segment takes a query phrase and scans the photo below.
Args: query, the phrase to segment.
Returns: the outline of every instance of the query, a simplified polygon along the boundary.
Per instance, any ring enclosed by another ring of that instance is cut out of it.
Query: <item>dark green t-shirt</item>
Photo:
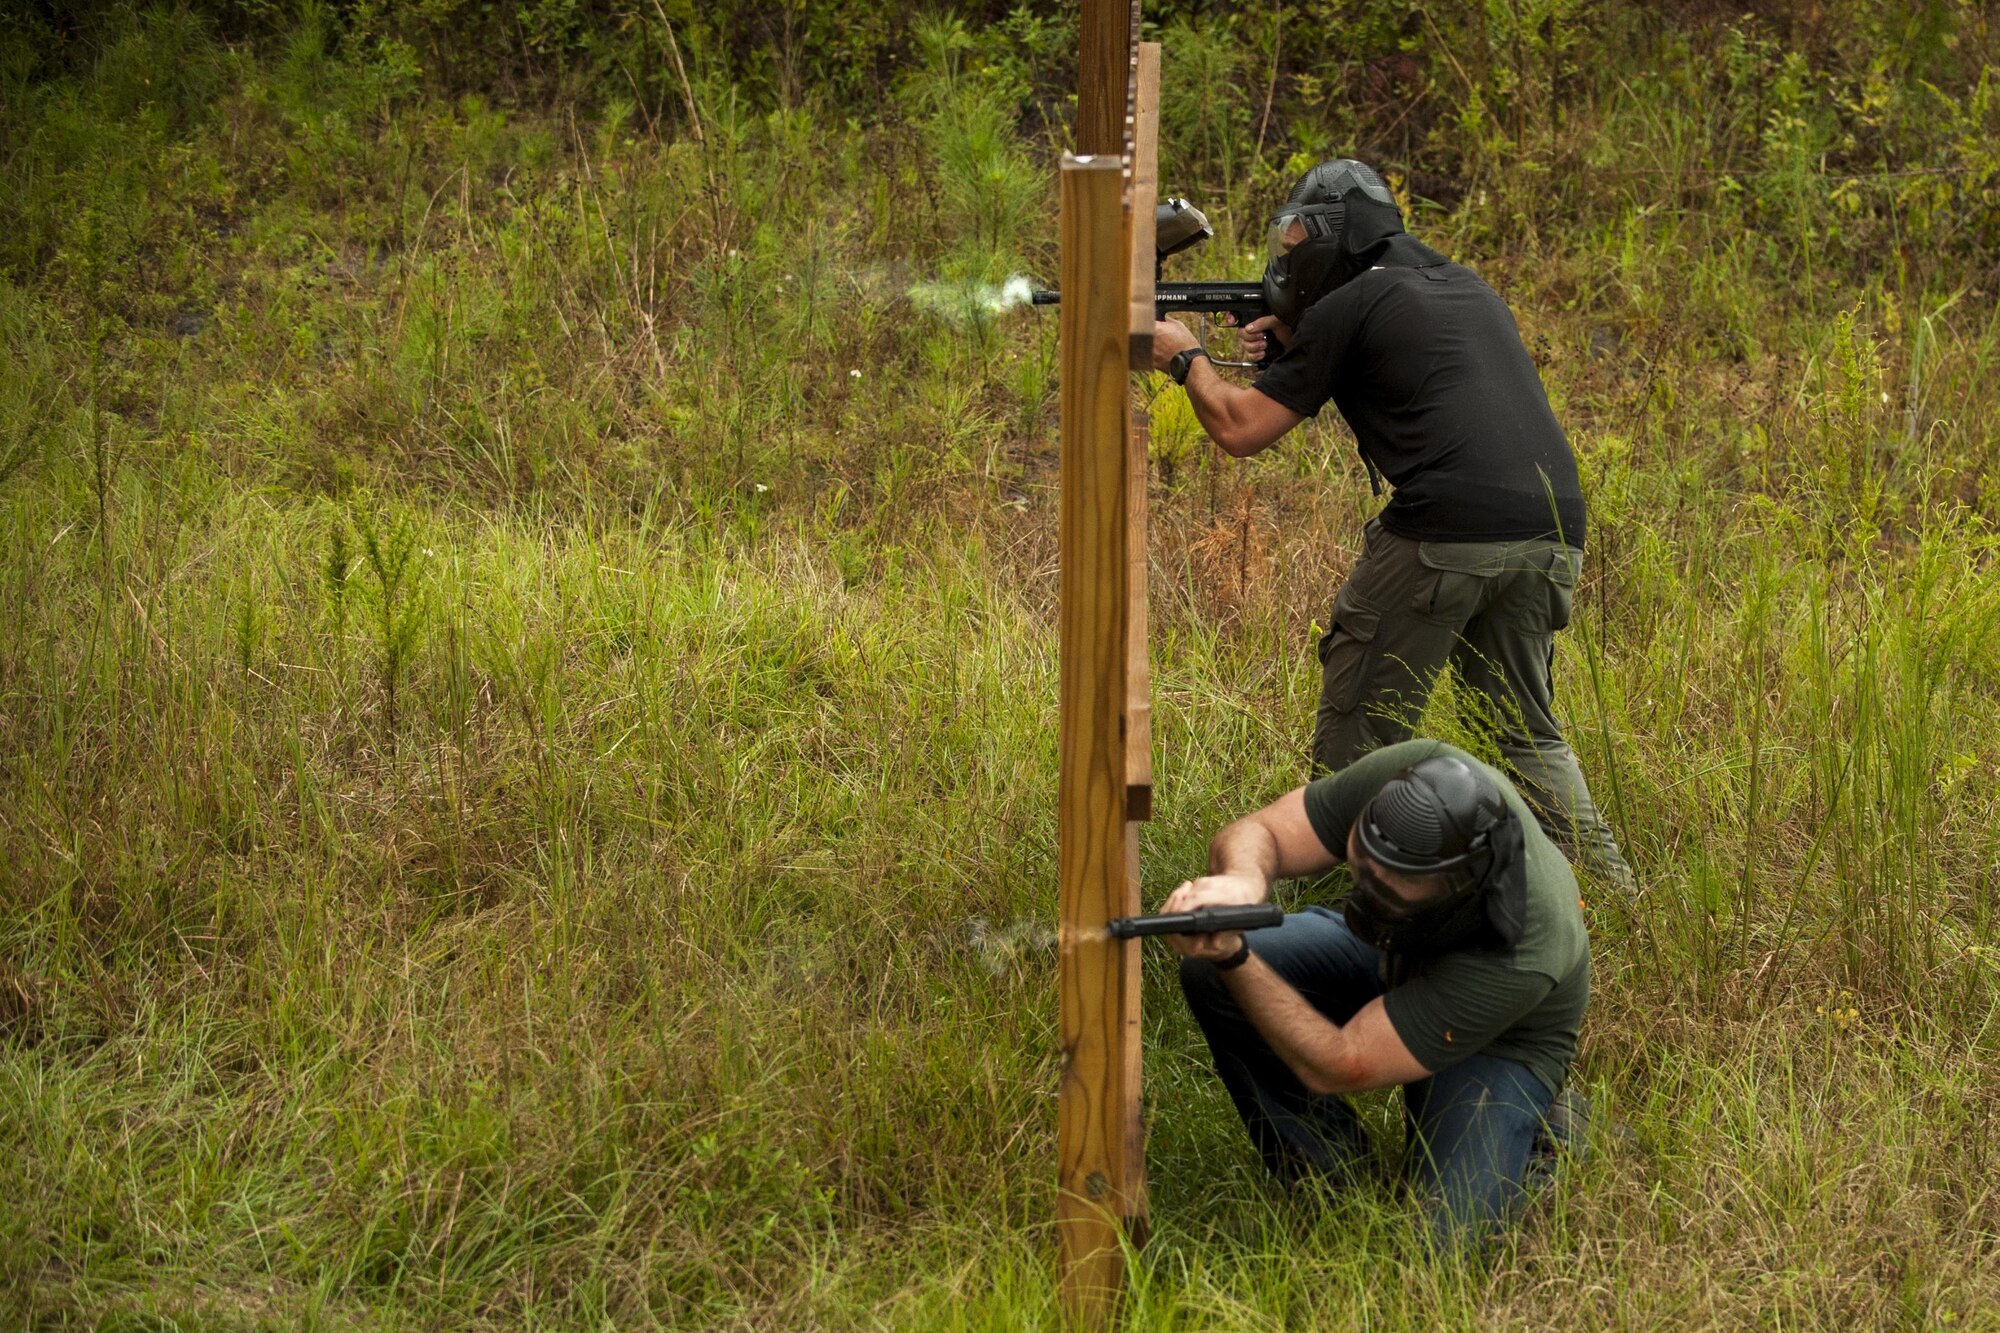
[[[1345,768],[1308,785],[1304,805],[1315,833],[1334,854],[1344,859],[1348,835],[1361,810],[1397,772],[1435,754],[1454,754],[1477,766],[1493,780],[1523,827],[1527,885],[1526,921],[1520,941],[1510,950],[1476,949],[1444,954],[1387,991],[1384,1000],[1390,1022],[1413,1056],[1434,1073],[1478,1052],[1513,1060],[1529,1067],[1553,1092],[1560,1089],[1576,1047],[1589,987],[1589,947],[1576,880],[1564,856],[1549,840],[1510,782],[1495,770],[1443,741],[1413,740],[1375,750]]]

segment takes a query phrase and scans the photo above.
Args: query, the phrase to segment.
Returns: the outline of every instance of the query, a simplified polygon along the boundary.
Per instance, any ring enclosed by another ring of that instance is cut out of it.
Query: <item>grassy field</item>
[[[0,121],[0,1317],[18,1328],[1030,1327],[1054,1324],[1055,322],[980,299],[1010,274],[1055,275],[1047,62],[1062,24],[916,22],[878,105],[763,91],[698,58],[682,99],[447,89],[400,42],[367,42],[311,9],[296,27],[244,44],[169,10],[128,18],[64,67],[10,29]],[[1134,1328],[1549,1327],[2000,1328],[2000,953],[1993,892],[2000,869],[2000,269],[2000,80],[1983,12],[1934,6],[1865,56],[1789,37],[1782,24],[1555,5],[1540,26],[1451,18],[1421,50],[1439,89],[1422,131],[1283,62],[1262,30],[1177,16],[1167,25],[1166,181],[1208,205],[1226,232],[1184,275],[1249,277],[1268,201],[1322,150],[1374,145],[1416,195],[1413,224],[1509,296],[1582,461],[1594,519],[1586,585],[1556,665],[1573,739],[1644,885],[1636,902],[1592,894],[1598,987],[1576,1076],[1601,1107],[1592,1149],[1483,1265],[1433,1265],[1391,1192],[1301,1202],[1269,1193],[1185,1018],[1163,952],[1149,956],[1147,1101],[1155,1236],[1135,1258]],[[1329,418],[1247,465],[1207,446],[1177,389],[1155,380],[1152,563],[1157,805],[1142,846],[1149,902],[1196,868],[1216,824],[1300,781],[1317,676],[1310,645],[1372,505],[1349,435]],[[1400,1113],[1381,1093],[1363,1100],[1391,1161]],[[1459,736],[1447,685],[1431,724]]]

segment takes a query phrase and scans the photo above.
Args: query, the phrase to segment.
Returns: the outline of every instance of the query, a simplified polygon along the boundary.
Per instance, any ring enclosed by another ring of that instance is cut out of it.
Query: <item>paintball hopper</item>
[[[1155,206],[1156,280],[1166,258],[1191,248],[1213,237],[1214,229],[1203,213],[1183,197],[1171,197]],[[1036,289],[1029,294],[1031,303],[1038,306],[1059,304],[1060,296],[1056,290]]]
[[[1158,279],[1167,257],[1188,250],[1213,237],[1215,231],[1204,214],[1183,197],[1170,197],[1155,207],[1155,266],[1154,307],[1156,319],[1175,313],[1225,317],[1230,324],[1240,328],[1268,312],[1264,283],[1192,282],[1169,282]],[[1254,363],[1211,358],[1213,365],[1246,369],[1267,369],[1282,349],[1274,341],[1268,344],[1265,360]],[[1029,301],[1036,306],[1052,306],[1061,303],[1059,290],[1037,289],[1029,291]],[[1239,929],[1226,926],[1205,929]]]
[[[1155,220],[1156,263],[1212,238],[1215,232],[1204,214],[1183,197],[1171,197],[1157,205]]]

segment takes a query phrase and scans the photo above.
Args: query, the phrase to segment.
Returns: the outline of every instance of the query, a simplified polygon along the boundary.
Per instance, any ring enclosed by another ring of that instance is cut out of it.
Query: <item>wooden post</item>
[[[1127,120],[1132,92],[1131,63],[1139,25],[1139,0],[1082,0],[1079,42],[1078,101],[1075,134],[1078,154],[1121,154],[1127,152]]]
[[[1125,162],[1117,156],[1066,156],[1061,167],[1061,519],[1059,884],[1060,888],[1059,1005],[1063,1066],[1059,1100],[1059,1229],[1064,1307],[1074,1323],[1095,1328],[1109,1323],[1124,1285],[1123,1238],[1145,1207],[1138,1102],[1137,941],[1109,941],[1101,930],[1108,918],[1136,910],[1135,849],[1127,823],[1131,605],[1130,225]]]
[[[1108,941],[1101,930],[1108,917],[1140,911],[1137,824],[1151,812],[1150,698],[1146,646],[1146,499],[1148,466],[1145,413],[1131,409],[1128,369],[1150,366],[1159,47],[1138,44],[1139,0],[1082,0],[1075,156],[1062,163],[1060,783],[1060,1036],[1064,1059],[1059,1101],[1059,1228],[1064,1312],[1074,1325],[1101,1329],[1113,1319],[1124,1288],[1123,1244],[1143,1239],[1146,1209],[1141,1124],[1140,966],[1137,941]]]

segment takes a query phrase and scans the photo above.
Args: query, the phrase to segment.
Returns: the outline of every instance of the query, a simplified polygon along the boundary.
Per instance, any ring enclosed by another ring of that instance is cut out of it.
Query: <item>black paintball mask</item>
[[[1351,863],[1355,883],[1343,913],[1351,930],[1364,941],[1393,956],[1429,956],[1467,948],[1509,947],[1518,942],[1525,922],[1525,869],[1521,826],[1490,778],[1456,755],[1436,755],[1400,771],[1361,812],[1354,827],[1359,854]],[[1378,867],[1405,877],[1444,878],[1441,889],[1408,897],[1378,873]]]
[[[1284,206],[1271,218],[1263,292],[1268,309],[1284,324],[1296,329],[1307,308],[1346,282],[1375,266],[1425,267],[1446,263],[1445,258],[1408,235],[1393,195],[1376,170],[1354,159],[1337,159],[1313,167],[1293,188]]]

